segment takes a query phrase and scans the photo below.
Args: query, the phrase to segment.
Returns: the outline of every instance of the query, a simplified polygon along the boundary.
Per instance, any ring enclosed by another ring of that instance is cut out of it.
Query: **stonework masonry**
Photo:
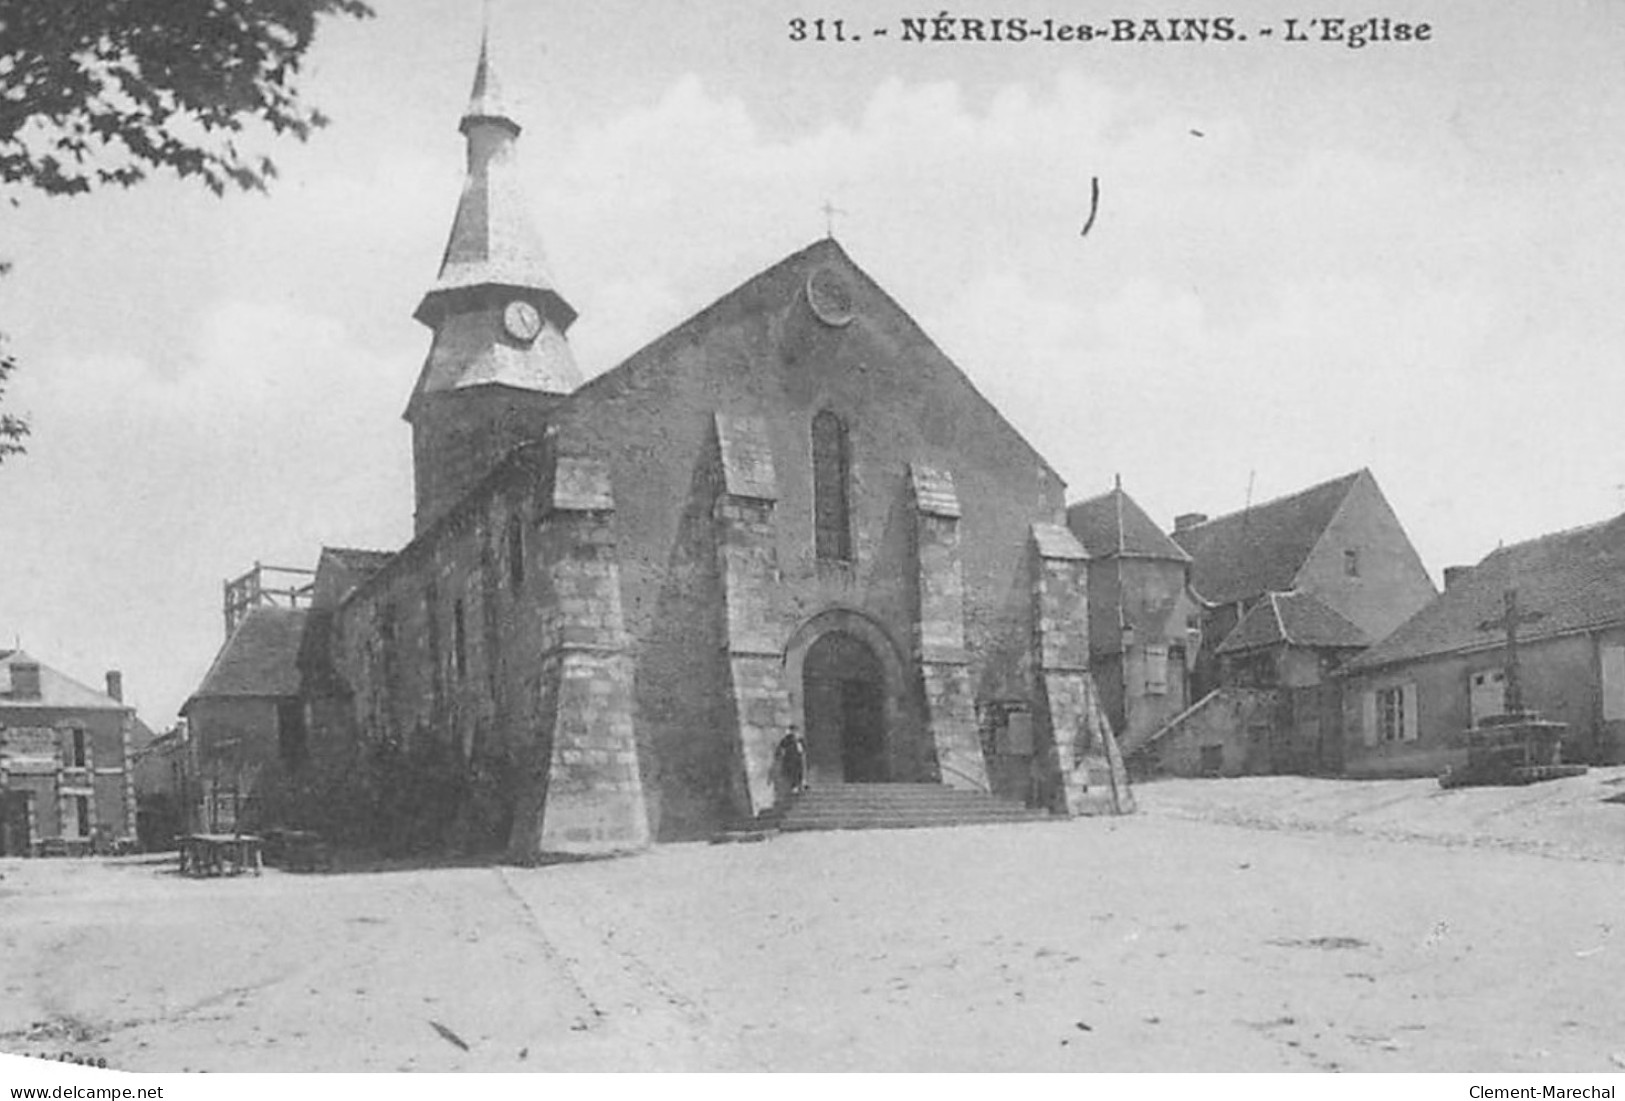
[[[1052,805],[1068,814],[1122,813],[1132,808],[1127,776],[1115,739],[1099,705],[1089,668],[1086,553],[1067,529],[1059,525],[1038,523],[1032,526],[1032,586],[1037,660],[1035,726],[1044,762],[1045,779]]]
[[[915,627],[915,655],[923,685],[926,721],[932,737],[937,780],[949,786],[988,791],[987,765],[981,751],[964,634],[964,587],[958,533],[961,512],[951,473],[917,464],[910,466],[910,485],[917,515],[916,536],[917,617]]]
[[[764,424],[757,418],[717,414],[715,421],[721,477],[713,512],[727,652],[731,727],[733,808],[752,817],[774,807],[775,793],[771,772],[776,744],[793,725],[789,694],[784,683],[782,655],[789,631],[777,599],[780,581],[774,527],[778,491],[772,452]]]
[[[574,317],[528,236],[498,239],[525,208],[510,191],[517,124],[499,109],[484,56],[467,116],[470,175],[440,278],[416,314],[434,333],[411,403],[418,482],[418,534],[332,609],[334,720],[362,743],[446,745],[471,761],[494,755],[521,762],[510,856],[587,855],[712,834],[722,823],[775,810],[774,751],[788,732],[802,730],[820,783],[884,780],[989,789],[977,715],[993,700],[1002,713],[1043,714],[1066,759],[1051,770],[1076,790],[1057,809],[1084,808],[1090,780],[1073,763],[1109,747],[1089,679],[1082,564],[1051,554],[1034,580],[1029,531],[1064,519],[1064,483],[906,313],[829,238],[772,265],[612,369],[580,385],[564,335]]]

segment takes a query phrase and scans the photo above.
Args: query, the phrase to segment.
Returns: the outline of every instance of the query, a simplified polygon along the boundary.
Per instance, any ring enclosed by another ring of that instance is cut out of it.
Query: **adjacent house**
[[[195,792],[195,766],[191,759],[191,745],[187,723],[183,718],[169,730],[133,747],[131,758],[137,804],[137,835],[142,852],[155,852],[174,848],[176,840],[191,824],[191,810],[198,802]]]
[[[1067,511],[1067,524],[1089,555],[1087,570],[1091,668],[1103,708],[1124,753],[1130,753],[1191,704],[1189,676],[1200,637],[1200,606],[1188,587],[1191,556],[1163,531],[1118,483],[1110,492],[1072,504]]]
[[[0,651],[0,855],[31,855],[88,851],[135,841],[136,809],[132,775],[128,767],[131,745],[145,733],[132,708],[122,701],[122,676],[117,672],[107,672],[105,692],[92,689],[20,650]]]
[[[1506,593],[1516,593],[1516,654],[1525,704],[1546,718],[1568,724],[1563,747],[1566,760],[1611,764],[1625,759],[1625,515],[1603,523],[1552,534],[1495,550],[1475,567],[1446,570],[1446,591],[1387,637],[1348,663],[1343,672],[1344,769],[1351,775],[1430,775],[1464,759],[1461,734],[1487,717],[1501,713],[1507,672]]]
[[[1176,518],[1173,540],[1191,556],[1191,588],[1201,604],[1201,645],[1194,664],[1192,709],[1152,735],[1140,750],[1138,760],[1147,770],[1220,775],[1265,772],[1337,772],[1342,766],[1341,707],[1332,672],[1426,605],[1437,592],[1416,551],[1369,469],[1362,470],[1214,520],[1194,513]]]
[[[260,605],[243,608],[236,624],[201,683],[182,708],[190,733],[189,759],[196,771],[196,786],[190,792],[199,802],[187,811],[193,827],[208,831],[236,830],[255,793],[256,784],[268,768],[280,762],[297,763],[306,755],[306,727],[299,662],[308,609]]]

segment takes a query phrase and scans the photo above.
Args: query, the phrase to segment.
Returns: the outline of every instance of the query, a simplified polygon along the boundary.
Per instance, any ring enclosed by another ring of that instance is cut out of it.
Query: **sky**
[[[1369,466],[1433,575],[1509,543],[1625,511],[1625,6],[1611,0],[1505,5],[1395,2],[1389,19],[1432,25],[1428,42],[1326,43],[1297,4],[1020,0],[948,14],[1082,23],[1229,15],[1245,42],[905,42],[904,23],[942,12],[895,2],[493,0],[491,56],[522,134],[519,155],[556,280],[582,315],[570,335],[585,374],[598,374],[749,277],[824,234],[831,202],[836,236],[1066,479],[1073,500],[1122,484],[1162,524],[1189,510],[1219,515]],[[259,562],[310,567],[323,544],[396,549],[411,536],[410,434],[400,417],[429,341],[410,314],[434,278],[461,186],[464,147],[455,126],[468,99],[483,19],[476,0],[378,0],[375,20],[323,25],[301,81],[305,97],[334,119],[306,145],[262,140],[281,170],[269,194],[214,197],[195,184],[157,177],[132,190],[0,205],[0,326],[23,365],[4,401],[34,424],[27,455],[0,465],[0,640],[94,686],[114,667],[149,725],[167,726],[223,642],[220,583]],[[840,19],[851,42],[791,41],[794,17]],[[1288,17],[1312,40],[1285,42]]]

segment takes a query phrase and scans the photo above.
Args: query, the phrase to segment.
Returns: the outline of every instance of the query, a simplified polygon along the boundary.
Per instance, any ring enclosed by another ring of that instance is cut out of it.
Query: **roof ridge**
[[[1513,543],[1504,543],[1488,553],[1474,566],[1481,565],[1495,555],[1505,552],[1529,547],[1545,542],[1573,537],[1587,532],[1600,530],[1625,519],[1625,512],[1609,518],[1541,534]]]
[[[1339,482],[1346,481],[1351,483],[1361,475],[1369,472],[1369,468],[1362,467],[1355,471],[1323,481],[1297,491],[1284,494],[1259,503],[1255,503],[1187,527],[1184,531],[1196,531],[1246,514],[1260,511],[1325,489]]]

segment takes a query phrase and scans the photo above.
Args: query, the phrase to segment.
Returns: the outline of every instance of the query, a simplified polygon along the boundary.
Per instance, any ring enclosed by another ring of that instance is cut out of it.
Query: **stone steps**
[[[878,783],[825,785],[813,788],[796,797],[778,821],[778,828],[785,832],[819,830],[917,828],[1041,821],[1051,817],[1045,812],[979,792],[955,789],[937,784]]]

